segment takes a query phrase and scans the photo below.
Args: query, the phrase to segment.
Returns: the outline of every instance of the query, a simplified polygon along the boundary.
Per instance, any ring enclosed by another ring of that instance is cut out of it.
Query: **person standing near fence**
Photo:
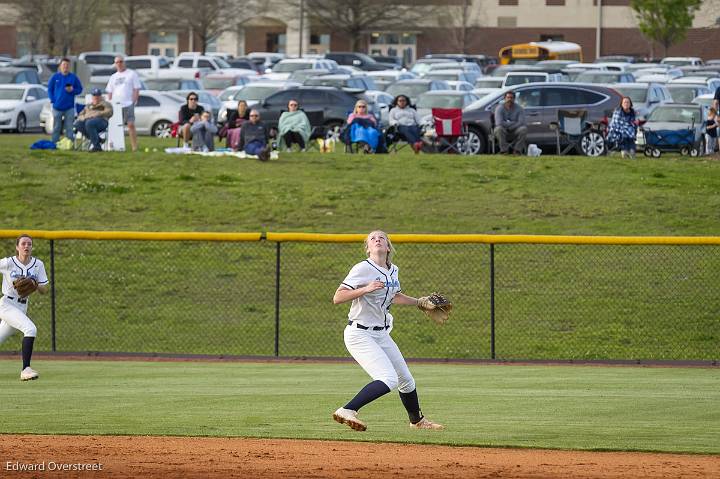
[[[38,373],[30,367],[32,353],[37,330],[36,326],[27,315],[28,297],[19,295],[13,283],[20,278],[32,278],[36,283],[38,292],[43,294],[47,292],[49,283],[43,262],[31,255],[33,246],[32,238],[28,235],[22,234],[16,241],[17,256],[0,259],[0,272],[3,276],[2,287],[3,296],[0,300],[0,344],[18,330],[22,331],[24,335],[22,343],[22,369],[20,375],[22,381],[33,380],[39,377]]]
[[[432,422],[422,415],[414,380],[400,350],[390,335],[393,324],[393,317],[389,311],[391,304],[418,306],[418,300],[401,292],[397,266],[392,263],[393,245],[385,232],[377,230],[369,233],[364,242],[367,259],[353,266],[334,294],[333,303],[340,304],[352,301],[348,324],[344,331],[344,342],[351,355],[372,379],[350,402],[333,413],[333,420],[360,432],[367,429],[366,424],[356,416],[360,408],[397,388],[403,405],[407,411],[410,421],[410,427],[416,429],[443,429],[442,425]]]

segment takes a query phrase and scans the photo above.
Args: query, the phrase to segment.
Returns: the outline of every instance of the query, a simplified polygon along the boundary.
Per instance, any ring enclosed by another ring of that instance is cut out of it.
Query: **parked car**
[[[389,115],[390,107],[394,99],[394,97],[383,91],[379,90],[366,90],[363,94],[364,98],[367,100],[369,105],[373,105],[373,107],[379,116],[381,124],[387,125],[389,121]]]
[[[21,59],[12,61],[9,66],[10,67],[34,70],[39,78],[39,84],[47,84],[51,76],[56,72],[60,62],[55,62],[54,59],[45,59],[35,58],[33,59],[25,60]]]
[[[602,84],[619,83],[635,83],[635,78],[633,74],[628,72],[612,71],[586,71],[575,77],[573,81],[581,83],[598,83]]]
[[[630,97],[638,120],[644,120],[651,111],[658,106],[673,101],[671,94],[663,84],[651,83],[639,83],[627,83],[611,85],[612,88],[622,95]]]
[[[661,60],[661,64],[671,65],[676,66],[693,65],[702,65],[704,64],[701,58],[697,57],[666,57]]]
[[[479,78],[483,76],[482,70],[478,64],[474,62],[448,62],[446,63],[431,64],[430,69],[428,73],[433,73],[439,70],[461,70],[471,79],[465,80],[474,83]]]
[[[340,74],[330,74],[311,77],[302,82],[304,86],[331,86],[344,89],[344,90],[352,92],[361,92],[367,90],[375,90],[375,83],[368,77],[363,77]]]
[[[605,70],[612,71],[622,71],[620,72],[628,71],[628,68],[631,64],[627,62],[600,62],[596,61],[593,63],[601,67]]]
[[[229,65],[233,68],[252,70],[256,71],[259,75],[265,73],[265,68],[248,57],[241,57],[239,58],[234,58],[226,60]]]
[[[0,68],[0,84],[43,84],[36,70],[30,68],[8,67]]]
[[[683,76],[684,77],[677,78],[670,81],[670,85],[682,84],[687,85],[706,86],[711,92],[715,92],[720,86],[720,77],[709,77]]]
[[[245,100],[249,107],[253,107],[274,93],[287,88],[300,86],[302,84],[295,82],[285,82],[261,80],[243,86],[231,87],[226,89],[218,95],[221,105],[217,121],[222,124],[227,120],[227,109],[232,109],[236,108],[238,100]]]
[[[428,72],[433,64],[444,64],[448,63],[448,58],[424,58],[422,59],[418,59],[413,65],[409,71],[417,76],[421,76]]]
[[[598,123],[607,118],[620,103],[621,95],[613,89],[605,86],[589,84],[579,84],[568,82],[556,83],[531,83],[514,86],[486,96],[465,108],[463,112],[463,122],[469,128],[470,136],[468,143],[468,151],[473,154],[487,152],[491,133],[492,117],[496,107],[503,101],[506,90],[513,90],[516,94],[516,102],[525,109],[525,116],[528,128],[528,143],[543,146],[552,146],[556,144],[556,133],[549,126],[558,119],[558,109],[587,110],[586,120],[593,123]],[[587,134],[582,143],[582,153],[594,156],[605,151],[605,143],[602,134],[594,132]]]
[[[116,56],[124,56],[123,54],[110,52],[94,51],[89,51],[87,52],[81,52],[78,56],[78,60],[83,60],[86,64],[91,65],[101,65],[112,66],[114,62]]]
[[[446,82],[450,88],[450,89],[458,91],[473,91],[474,87],[471,83],[463,81],[449,81],[447,82]]]
[[[202,79],[203,89],[216,96],[225,89],[231,86],[243,86],[258,78],[257,74],[253,73],[249,75],[226,74],[221,71],[209,74]]]
[[[412,79],[417,77],[413,73],[396,70],[381,70],[377,71],[367,72],[367,75],[373,79],[378,90],[386,90],[388,86],[394,82],[399,80]]]
[[[670,82],[674,77],[668,75],[662,74],[654,74],[644,75],[636,74],[636,82],[653,83],[657,83],[666,84]]]
[[[185,90],[202,90],[203,88],[202,84],[197,80],[181,79],[147,79],[143,81],[146,89],[151,90],[162,91]]]
[[[632,71],[636,78],[636,79],[642,77],[650,75],[663,75],[668,77],[672,79],[681,77],[685,74],[678,68],[670,68],[666,65],[664,66],[644,68]]]
[[[305,69],[301,70],[297,70],[291,73],[288,80],[302,83],[306,79],[313,77],[325,75],[336,73],[338,71],[332,71],[325,69]]]
[[[342,90],[332,87],[317,87],[301,86],[279,91],[268,97],[255,107],[260,111],[262,120],[271,127],[276,127],[281,113],[285,110],[290,99],[297,99],[305,113],[322,112],[322,125],[332,128],[345,126],[347,117],[353,110],[358,97]]]
[[[131,56],[125,57],[125,64],[127,68],[134,70],[139,74],[146,72],[154,73],[161,69],[170,69],[172,66],[172,62],[167,57],[154,55],[138,55],[136,56]]]
[[[24,133],[27,129],[40,127],[40,113],[44,104],[49,103],[48,98],[47,90],[44,86],[35,84],[2,84],[0,87],[0,130],[13,130],[19,133]]]
[[[386,92],[394,97],[400,94],[408,96],[413,104],[416,102],[418,97],[423,93],[430,90],[448,90],[449,86],[445,81],[419,78],[418,79],[400,80],[387,87]]]
[[[646,155],[650,156],[659,157],[663,151],[670,150],[677,151],[694,156],[698,156],[704,153],[705,149],[704,131],[705,127],[705,117],[703,107],[695,103],[670,103],[659,106],[650,113],[642,127],[638,132],[636,142],[638,149],[645,149]],[[648,142],[648,131],[653,132],[673,131],[679,133],[675,135],[665,134]],[[683,134],[691,130],[687,144],[681,144],[677,141],[683,139]]]
[[[290,76],[293,72],[298,70],[319,69],[334,71],[338,65],[334,61],[322,59],[293,58],[295,59],[285,59],[280,61],[272,68],[272,72],[264,74],[261,78],[272,80],[288,80]]]
[[[705,115],[707,116],[707,110],[713,106],[714,93],[703,94],[698,96],[692,100],[692,103],[696,103],[702,105],[705,111]]]
[[[449,69],[443,70],[431,70],[424,74],[421,78],[426,79],[430,79],[444,81],[463,81],[471,83],[475,81],[475,79],[473,75],[467,73],[462,70],[458,69],[453,70]]]
[[[479,97],[471,92],[467,92],[451,90],[435,90],[425,92],[419,96],[415,106],[419,115],[423,118],[423,123],[432,125],[432,108],[456,108],[463,109],[479,99]]]
[[[373,60],[380,63],[392,64],[397,68],[404,68],[403,60],[401,57],[384,55],[370,55]]]
[[[258,65],[261,73],[270,73],[274,65],[285,58],[285,54],[281,53],[269,52],[251,52],[246,56]]]
[[[339,65],[345,65],[354,66],[366,71],[376,71],[392,69],[400,69],[395,63],[384,63],[378,62],[368,55],[363,53],[353,52],[330,52],[325,54],[325,58],[334,61]]]
[[[233,74],[244,75],[257,74],[253,71],[233,68],[222,58],[210,55],[190,54],[175,57],[173,64],[173,68],[190,69],[199,69],[205,71],[206,73],[222,71],[226,74],[232,75]]]
[[[627,55],[610,55],[606,56],[601,56],[596,58],[595,63],[616,62],[621,62],[631,64],[637,61],[636,57]]]
[[[711,90],[706,86],[691,84],[680,84],[671,82],[666,84],[666,86],[672,97],[674,103],[691,103],[694,98],[701,95],[711,93]]]
[[[551,73],[543,71],[510,71],[505,77],[502,86],[504,88],[515,85],[539,82],[558,82],[563,80],[563,75],[560,73]]]
[[[475,88],[502,88],[503,83],[504,81],[504,77],[489,76],[485,76],[478,79],[474,84]]]

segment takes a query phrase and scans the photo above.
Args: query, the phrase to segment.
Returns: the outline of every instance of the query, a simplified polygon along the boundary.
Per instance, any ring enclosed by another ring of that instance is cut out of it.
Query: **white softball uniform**
[[[397,266],[393,265],[388,269],[368,259],[353,267],[340,285],[352,290],[358,289],[376,280],[383,282],[385,287],[366,294],[352,301],[348,318],[349,322],[344,332],[345,345],[352,356],[373,379],[383,381],[391,390],[397,388],[400,392],[409,393],[415,389],[415,382],[399,349],[390,335],[393,323],[393,317],[389,312],[394,296],[401,291]]]
[[[35,325],[26,314],[28,306],[29,298],[20,298],[13,285],[13,281],[20,277],[33,277],[41,286],[49,283],[43,262],[36,258],[32,257],[27,265],[23,265],[17,257],[7,257],[0,260],[0,272],[3,276],[2,285],[3,296],[0,300],[0,343],[13,334],[15,330],[21,330],[26,337],[36,337],[37,329]]]

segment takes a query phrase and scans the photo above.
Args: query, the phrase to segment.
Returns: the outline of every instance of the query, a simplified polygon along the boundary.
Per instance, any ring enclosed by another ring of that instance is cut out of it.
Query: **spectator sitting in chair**
[[[269,158],[269,131],[265,124],[260,119],[260,115],[258,111],[254,109],[250,111],[248,122],[243,123],[240,134],[240,138],[238,147],[250,155],[256,155],[262,161],[267,161]]]
[[[192,149],[195,151],[214,151],[214,137],[218,130],[217,126],[213,123],[210,112],[206,111],[203,111],[198,121],[193,122],[191,129],[192,143]]]
[[[384,142],[383,134],[382,136],[377,127],[377,118],[368,112],[368,106],[366,100],[358,100],[355,105],[354,110],[348,117],[347,121],[348,127],[345,134],[346,143],[362,143],[364,152],[369,153],[379,152],[383,153],[387,152]]]
[[[180,130],[182,133],[184,143],[184,147],[188,148],[192,137],[191,128],[195,122],[200,121],[200,117],[204,110],[202,106],[198,104],[199,97],[197,93],[191,91],[186,98],[186,104],[181,107],[179,113]]]
[[[227,121],[223,128],[225,131],[227,138],[227,147],[237,151],[242,124],[249,120],[249,109],[245,100],[238,100],[237,109],[227,111]],[[221,137],[224,135],[218,133]]]
[[[409,97],[405,95],[398,95],[391,105],[392,107],[389,113],[389,124],[396,127],[398,132],[407,142],[411,144],[415,153],[419,153],[423,145],[421,127],[422,119],[416,110],[410,103]]]
[[[288,111],[282,113],[279,119],[278,130],[279,137],[285,142],[288,152],[293,144],[298,144],[303,152],[310,137],[312,128],[306,114],[299,108],[299,104],[297,100],[291,99],[288,104]]]
[[[524,154],[526,147],[527,126],[525,120],[524,109],[515,102],[515,94],[512,90],[505,93],[504,102],[498,105],[494,113],[495,127],[494,134],[499,144],[500,154],[509,154],[511,147],[514,154]]]
[[[91,92],[91,102],[85,106],[78,116],[74,126],[81,134],[89,139],[91,143],[90,152],[101,151],[101,143],[99,134],[107,130],[108,126],[108,120],[113,116],[113,106],[102,98],[102,91],[95,87]]]

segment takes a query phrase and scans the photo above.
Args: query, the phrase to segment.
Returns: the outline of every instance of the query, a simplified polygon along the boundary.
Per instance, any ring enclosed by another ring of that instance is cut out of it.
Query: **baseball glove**
[[[434,292],[429,296],[419,297],[417,307],[437,324],[442,325],[449,320],[449,315],[453,308],[451,301],[442,294]]]
[[[28,296],[36,290],[38,285],[37,281],[33,278],[29,277],[20,277],[13,281],[13,285],[19,296],[24,298]]]

